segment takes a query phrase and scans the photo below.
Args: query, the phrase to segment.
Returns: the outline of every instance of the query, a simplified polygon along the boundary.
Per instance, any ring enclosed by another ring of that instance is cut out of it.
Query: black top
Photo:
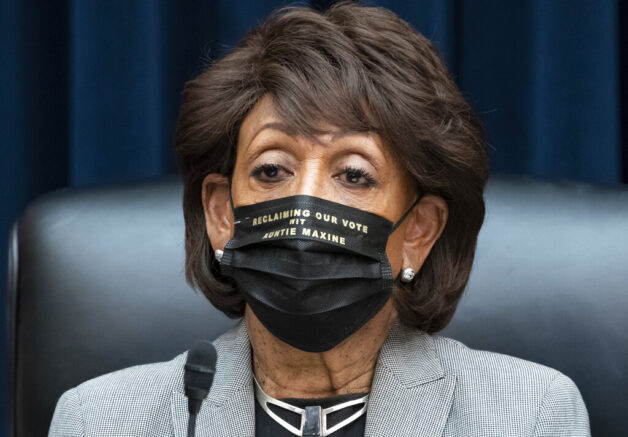
[[[255,419],[256,437],[294,437],[294,435],[278,423],[264,411],[258,402],[256,401]],[[304,408],[307,406],[321,406],[321,408],[327,408],[337,404],[360,398],[366,395],[366,393],[360,394],[350,394],[318,399],[282,399],[280,400],[300,408]],[[342,428],[332,434],[333,437],[364,437],[366,421],[366,414],[362,414],[358,419]],[[328,423],[328,428],[345,419],[361,409],[363,405],[359,404],[333,413],[327,417]],[[286,410],[269,404],[270,409],[283,419],[297,428],[301,427],[301,415]]]

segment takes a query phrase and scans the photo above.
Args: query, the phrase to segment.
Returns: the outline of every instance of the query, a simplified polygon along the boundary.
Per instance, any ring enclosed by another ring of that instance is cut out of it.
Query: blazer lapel
[[[212,387],[207,397],[203,402],[196,422],[196,437],[253,437],[255,432],[255,414],[254,395],[250,365],[251,355],[249,341],[244,320],[214,342],[218,356],[216,371]],[[181,367],[179,381],[172,393],[171,402],[171,409],[174,437],[187,437],[188,409],[183,384],[183,367]]]
[[[446,375],[438,358],[432,337],[424,333],[397,323],[393,328],[381,349],[375,371],[367,415],[365,437],[441,436],[451,407],[456,379],[454,375]]]

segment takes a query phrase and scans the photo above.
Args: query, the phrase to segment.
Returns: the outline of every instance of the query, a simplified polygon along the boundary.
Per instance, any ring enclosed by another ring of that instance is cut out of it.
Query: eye
[[[251,175],[257,179],[261,182],[272,182],[280,180],[283,173],[287,173],[284,167],[277,164],[270,163],[268,164],[263,164],[256,167],[252,170]]]
[[[344,176],[342,181],[350,185],[355,185],[367,188],[371,187],[376,185],[376,182],[372,175],[363,169],[348,166],[343,169],[342,175]]]

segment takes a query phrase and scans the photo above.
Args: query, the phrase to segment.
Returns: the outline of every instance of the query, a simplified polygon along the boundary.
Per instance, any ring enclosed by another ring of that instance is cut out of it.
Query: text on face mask
[[[334,234],[327,232],[309,228],[301,228],[301,235],[303,236],[315,238],[324,240],[339,244],[344,245],[346,244],[345,237]],[[297,228],[293,227],[289,227],[267,232],[263,235],[262,239],[268,239],[287,236],[297,236]]]
[[[337,225],[340,223],[344,227],[353,230],[361,231],[366,234],[368,231],[368,226],[364,225],[361,223],[343,218],[339,221],[337,216],[317,211],[312,212],[308,209],[291,209],[270,214],[266,214],[258,217],[253,218],[252,226],[255,226],[289,218],[292,220],[288,221],[290,225],[303,225],[305,222],[305,218],[313,217],[322,221]]]

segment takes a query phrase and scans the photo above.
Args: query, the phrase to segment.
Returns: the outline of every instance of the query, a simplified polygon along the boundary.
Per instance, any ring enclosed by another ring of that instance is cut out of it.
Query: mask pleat
[[[383,217],[355,208],[310,196],[292,196],[233,209],[235,222],[234,235],[225,247],[220,266],[222,273],[233,278],[246,301],[260,321],[278,338],[300,349],[311,351],[328,350],[356,331],[378,312],[389,299],[392,291],[392,275],[390,265],[385,253],[387,243],[393,224]]]

